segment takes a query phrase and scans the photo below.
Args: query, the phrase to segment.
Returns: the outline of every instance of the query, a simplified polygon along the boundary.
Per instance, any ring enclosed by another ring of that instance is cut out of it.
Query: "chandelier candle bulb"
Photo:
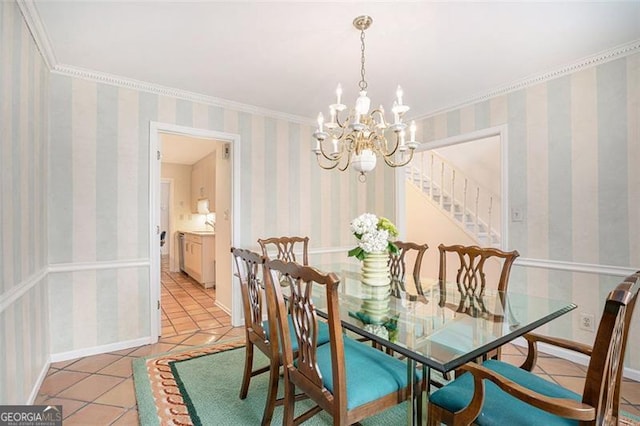
[[[401,106],[403,105],[403,101],[402,99],[403,95],[403,91],[400,85],[399,84],[396,91],[397,99],[397,104]]]
[[[318,126],[318,132],[322,133],[323,131],[323,126],[324,118],[322,113],[319,113],[317,118]]]
[[[340,83],[339,83],[336,89],[337,101],[338,106],[340,103],[341,105],[342,87]]]
[[[410,126],[410,142],[415,142],[416,128],[415,120],[412,120]]]

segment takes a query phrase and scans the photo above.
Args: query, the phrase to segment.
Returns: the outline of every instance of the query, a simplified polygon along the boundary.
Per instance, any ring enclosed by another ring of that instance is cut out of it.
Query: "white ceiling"
[[[351,22],[358,15],[367,14],[373,17],[373,24],[366,34],[366,73],[373,106],[383,103],[388,112],[398,83],[404,88],[406,104],[412,107],[406,118],[418,117],[456,105],[526,79],[557,70],[597,53],[640,39],[640,1],[614,2],[433,2],[275,2],[233,1],[222,2],[150,1],[73,1],[35,0],[36,5],[58,65],[84,68],[313,119],[321,109],[327,113],[337,83],[342,82],[345,100],[351,105],[356,96],[360,70],[360,39]]]

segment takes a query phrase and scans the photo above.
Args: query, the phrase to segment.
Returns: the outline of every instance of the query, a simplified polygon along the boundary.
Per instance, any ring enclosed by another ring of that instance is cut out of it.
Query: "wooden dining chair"
[[[245,326],[245,363],[240,394],[240,399],[246,399],[251,378],[262,373],[269,372],[269,382],[265,407],[262,420],[262,425],[270,424],[275,406],[282,405],[283,399],[278,399],[277,394],[279,375],[279,368],[282,364],[281,348],[277,338],[272,340],[271,336],[278,336],[279,332],[276,317],[275,302],[269,303],[269,297],[273,297],[273,292],[264,292],[260,278],[266,258],[257,253],[244,249],[232,248],[231,251],[234,257],[240,284]],[[256,347],[268,357],[270,365],[254,370],[253,364],[254,347]],[[328,328],[325,324],[320,326],[317,340],[319,344],[329,342],[329,333]],[[267,311],[267,320],[264,320],[264,312],[265,306]],[[297,342],[293,346],[293,351],[297,353]]]
[[[507,252],[494,248],[486,248],[475,246],[466,246],[460,245],[446,246],[441,243],[438,247],[440,257],[439,261],[440,307],[447,306],[458,312],[463,312],[474,316],[485,314],[499,321],[499,313],[497,317],[486,310],[483,302],[483,296],[488,284],[487,271],[488,262],[496,261],[501,263],[499,275],[496,282],[489,283],[489,287],[501,292],[507,291],[511,268],[514,262],[519,255],[518,251]],[[460,301],[457,305],[449,304],[446,299],[447,269],[450,258],[454,258],[454,264],[457,269],[457,273],[454,281],[461,296]],[[501,352],[501,347],[484,355],[484,359],[492,358],[500,360]]]
[[[282,335],[283,353],[285,400],[283,425],[300,424],[323,410],[332,415],[334,425],[349,425],[403,402],[411,395],[407,367],[405,363],[371,347],[346,337],[342,332],[339,312],[337,288],[341,280],[333,273],[326,274],[308,266],[275,260],[265,262],[265,290],[274,292],[274,297],[269,299],[276,302],[279,329]],[[326,294],[330,343],[317,345],[315,337],[319,332],[319,323],[312,299],[312,291],[315,285]],[[296,388],[318,404],[294,419],[295,392]],[[273,276],[279,273],[289,281],[289,301],[291,321],[284,320],[289,312],[283,294],[283,287],[275,284]],[[415,372],[415,389],[420,402],[421,388],[421,372]],[[298,355],[294,356],[293,341],[298,341]]]
[[[608,295],[593,347],[561,339],[530,334],[526,335],[529,348],[528,356],[520,368],[497,360],[489,360],[480,365],[471,363],[462,367],[467,372],[431,395],[429,399],[429,425],[451,424],[464,425],[473,423],[481,425],[513,424],[560,425],[574,424],[589,425],[616,425],[619,415],[620,391],[625,351],[632,317],[638,295],[639,272],[620,284]],[[582,396],[555,383],[547,381],[530,372],[536,364],[538,342],[557,346],[563,349],[576,351],[590,357]]]
[[[246,399],[251,378],[262,373],[269,372],[269,382],[265,407],[262,420],[262,425],[270,424],[274,409],[277,404],[282,404],[282,400],[277,400],[277,390],[281,360],[277,339],[271,340],[269,336],[277,335],[277,321],[263,321],[263,306],[266,306],[268,310],[273,308],[273,304],[263,304],[263,293],[259,275],[262,271],[265,258],[259,254],[245,249],[230,248],[235,260],[240,285],[245,327],[245,363],[240,395],[240,399]],[[254,370],[253,365],[254,346],[256,347],[269,358],[269,365]],[[276,312],[268,312],[268,319],[275,318]]]
[[[263,256],[268,259],[272,259],[269,254],[269,249],[275,249],[276,255],[272,258],[290,262],[292,261],[300,263],[296,254],[297,249],[301,247],[302,258],[300,259],[302,264],[308,265],[308,251],[309,237],[286,236],[281,237],[274,237],[263,239],[258,239],[258,243],[261,247]]]
[[[410,269],[416,288],[417,294],[423,295],[422,287],[420,281],[422,262],[425,253],[428,248],[428,244],[419,244],[412,242],[395,241],[394,243],[399,249],[397,253],[390,256],[389,266],[392,283],[392,295],[398,297],[400,292],[406,291],[405,284],[405,278],[408,269]],[[407,254],[412,255],[415,253],[415,259],[413,263],[413,269],[408,267]]]

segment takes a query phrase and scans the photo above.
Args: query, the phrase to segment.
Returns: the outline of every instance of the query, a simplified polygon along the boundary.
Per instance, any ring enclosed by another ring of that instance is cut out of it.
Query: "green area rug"
[[[268,375],[264,374],[251,379],[248,397],[241,401],[238,396],[241,382],[244,362],[244,340],[235,340],[198,348],[137,359],[133,363],[135,388],[140,422],[143,426],[152,425],[260,425],[265,404]],[[362,425],[405,425],[407,412],[405,403],[361,422]],[[305,423],[305,425],[331,425],[332,421],[330,416],[322,412]],[[619,425],[640,425],[640,418],[623,412],[624,417],[620,419]],[[310,401],[298,401],[296,405],[296,414],[302,413],[314,404]],[[267,359],[260,351],[256,350],[254,366],[268,365]],[[272,421],[272,425],[282,424],[282,407],[276,407]]]
[[[142,425],[190,424],[197,425],[259,425],[261,421],[266,399],[268,377],[266,373],[252,378],[247,399],[238,399],[244,364],[244,346],[242,342],[236,341],[175,353],[170,353],[159,356],[134,360],[134,380],[140,421]],[[407,408],[404,403],[360,423],[363,425],[406,425]],[[323,411],[305,423],[305,425],[332,425],[332,418]],[[296,414],[302,413],[314,405],[310,400],[296,402]],[[283,407],[276,407],[272,421],[273,426],[282,424]],[[268,365],[267,358],[256,349],[254,366]]]

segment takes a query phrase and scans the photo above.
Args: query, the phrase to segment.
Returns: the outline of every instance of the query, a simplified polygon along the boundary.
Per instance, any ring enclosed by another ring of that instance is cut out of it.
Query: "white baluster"
[[[475,208],[475,231],[476,237],[479,233],[479,203],[480,189],[478,186],[476,191]]]
[[[488,222],[487,227],[488,241],[488,245],[492,245],[492,238],[491,234],[492,226],[491,228],[492,211],[492,207],[493,197],[491,196],[490,198],[488,212]]]
[[[432,200],[433,200],[433,196],[434,178],[433,174],[434,164],[434,156],[432,152],[431,156],[430,173],[430,182],[429,195]]]
[[[444,160],[440,165],[440,208],[444,210]]]
[[[450,211],[452,216],[455,216],[455,188],[456,172],[454,168],[452,171],[451,196],[451,204]]]
[[[463,199],[462,218],[462,223],[466,230],[466,223],[465,225],[466,220],[467,200],[467,194],[468,180],[466,177],[464,181]]]

